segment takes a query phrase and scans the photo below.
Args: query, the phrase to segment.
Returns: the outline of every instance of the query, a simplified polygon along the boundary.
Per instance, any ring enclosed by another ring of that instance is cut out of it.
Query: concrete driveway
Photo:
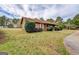
[[[79,31],[76,32],[68,36],[64,39],[64,44],[68,52],[72,55],[79,55]]]

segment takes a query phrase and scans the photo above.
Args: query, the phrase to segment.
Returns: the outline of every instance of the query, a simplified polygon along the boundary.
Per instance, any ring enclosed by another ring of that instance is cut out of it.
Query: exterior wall
[[[44,24],[41,24],[42,29],[44,30]]]
[[[43,28],[41,29],[45,30],[45,27],[48,28],[43,24],[36,23],[35,26],[37,28]]]
[[[37,28],[41,28],[46,31],[47,29],[47,24],[42,24],[36,23],[35,26]]]
[[[41,25],[42,24],[36,23],[35,26],[37,28],[42,28]]]
[[[47,28],[47,24],[44,24],[44,29],[46,32]]]

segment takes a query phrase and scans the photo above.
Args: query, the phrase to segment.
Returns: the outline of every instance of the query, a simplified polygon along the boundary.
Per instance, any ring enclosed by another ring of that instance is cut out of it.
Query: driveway
[[[72,55],[79,55],[79,31],[76,32],[68,36],[64,39],[64,44],[68,52]]]

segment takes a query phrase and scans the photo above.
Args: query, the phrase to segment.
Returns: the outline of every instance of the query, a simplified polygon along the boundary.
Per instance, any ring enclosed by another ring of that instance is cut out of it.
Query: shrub
[[[75,26],[74,24],[70,26],[71,31],[72,30],[74,30],[78,29],[76,25]]]
[[[34,28],[34,32],[42,32],[43,31],[42,28]]]
[[[56,32],[57,31],[61,30],[65,28],[65,25],[62,23],[57,24],[55,27]]]
[[[28,32],[34,32],[35,28],[35,23],[33,22],[27,22],[25,25],[25,31]]]
[[[42,32],[43,30],[44,29],[40,28],[39,27],[38,32]]]
[[[65,27],[66,29],[75,30],[79,28],[75,25],[73,24],[66,24]]]
[[[55,28],[55,32],[56,31],[62,30],[62,27],[58,26],[55,26],[54,30]]]
[[[50,25],[47,29],[47,31],[52,31],[53,29],[52,25],[51,27]]]
[[[7,24],[8,28],[14,28],[13,24],[9,24],[8,26]]]
[[[56,30],[54,31],[56,31],[60,30],[59,29],[58,25],[57,27],[56,25],[54,29]]]

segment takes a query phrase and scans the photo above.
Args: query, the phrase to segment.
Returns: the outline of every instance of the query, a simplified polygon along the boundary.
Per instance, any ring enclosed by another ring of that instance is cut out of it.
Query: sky
[[[1,16],[5,15],[6,17],[13,18],[19,18],[24,17],[37,18],[41,18],[41,17],[45,19],[50,18],[56,19],[57,16],[59,16],[63,18],[65,20],[69,18],[73,18],[76,14],[79,14],[79,4],[0,4],[0,16]]]

